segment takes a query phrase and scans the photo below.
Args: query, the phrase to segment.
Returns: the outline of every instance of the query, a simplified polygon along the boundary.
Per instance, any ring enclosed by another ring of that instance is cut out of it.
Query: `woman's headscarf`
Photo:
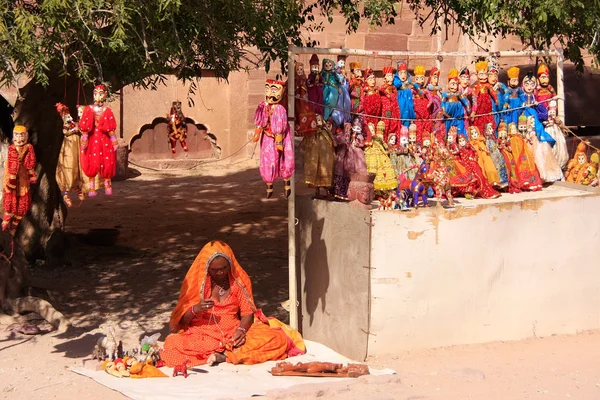
[[[221,257],[227,259],[231,268],[230,273],[237,285],[241,288],[243,293],[249,300],[254,305],[251,282],[247,274],[240,265],[236,259],[234,253],[228,245],[220,241],[211,241],[203,247],[188,271],[181,287],[178,303],[171,315],[169,326],[172,332],[176,332],[183,328],[180,324],[180,320],[189,309],[194,305],[199,303],[204,293],[204,288],[207,281],[209,264],[216,258]],[[257,307],[253,307],[255,311]]]

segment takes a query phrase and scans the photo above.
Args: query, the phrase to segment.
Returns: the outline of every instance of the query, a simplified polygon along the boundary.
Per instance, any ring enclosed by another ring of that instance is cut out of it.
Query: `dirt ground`
[[[176,302],[180,284],[189,266],[204,243],[212,239],[221,239],[230,244],[253,281],[256,302],[266,313],[287,321],[287,313],[279,304],[287,299],[287,205],[281,184],[277,186],[275,199],[263,200],[264,188],[253,160],[233,165],[208,164],[191,171],[164,173],[135,168],[129,180],[114,183],[114,197],[106,198],[102,194],[70,210],[66,224],[71,265],[51,270],[40,267],[31,269],[33,285],[47,290],[51,302],[74,323],[76,329],[65,334],[26,336],[0,331],[0,399],[120,399],[125,397],[88,379],[67,371],[68,367],[81,364],[81,359],[89,354],[99,335],[98,327],[111,323],[134,326],[148,333],[160,332],[165,337],[169,314]],[[408,352],[399,356],[367,360],[372,366],[394,368],[399,375],[358,380],[351,385],[303,386],[286,391],[270,393],[267,398],[293,399],[316,398],[356,399],[438,399],[453,400],[476,399],[600,399],[600,332],[586,332],[573,336],[560,336],[506,343],[493,343]],[[98,246],[95,238],[87,233],[91,229],[113,229],[119,232],[116,246]]]

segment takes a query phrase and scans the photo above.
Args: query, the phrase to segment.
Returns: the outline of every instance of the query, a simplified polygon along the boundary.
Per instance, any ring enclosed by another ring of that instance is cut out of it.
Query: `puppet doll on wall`
[[[340,83],[337,75],[334,69],[335,67],[335,61],[328,59],[323,59],[321,73],[323,81],[323,91],[324,105],[325,107],[323,116],[325,121],[329,121],[335,108],[336,108],[341,89],[340,88]]]
[[[63,121],[63,140],[56,170],[56,181],[63,195],[63,199],[67,207],[71,207],[72,203],[69,195],[69,191],[73,190],[80,201],[84,201],[84,194],[82,190],[83,182],[83,174],[80,163],[80,132],[78,126],[74,121],[67,106],[61,103],[57,103],[56,108]]]
[[[336,156],[335,154],[333,138],[331,132],[331,124],[326,124],[321,116],[317,115],[316,119],[317,123],[317,131],[315,135],[307,136],[303,139],[302,146],[304,150],[304,183],[316,189],[316,198],[320,198],[320,189],[324,188],[326,192],[333,184],[335,161]]]
[[[569,156],[565,136],[562,129],[563,123],[557,116],[557,101],[554,99],[548,101],[548,120],[544,122],[547,133],[552,136],[555,141],[555,145],[552,147],[552,151],[561,169],[565,167],[569,159]]]
[[[370,146],[373,139],[373,130],[368,128],[371,123],[375,128],[380,120],[382,109],[381,97],[379,91],[376,87],[376,81],[374,71],[368,68],[365,72],[365,84],[362,95],[361,101],[362,111],[366,114],[363,120],[364,125],[363,128],[363,132],[366,132],[365,146]]]
[[[526,106],[523,111],[529,122],[530,116],[534,122],[534,130],[540,143],[548,143],[551,147],[555,145],[556,142],[552,136],[545,131],[542,121],[547,120],[547,107],[537,102],[535,98],[536,80],[532,73],[530,72],[523,78],[522,85],[522,89],[523,93],[521,98],[522,102],[522,106]],[[541,170],[539,174],[543,174]]]
[[[489,66],[488,79],[489,84],[491,85],[498,102],[492,102],[492,110],[494,113],[493,117],[496,125],[497,128],[505,116],[503,111],[507,108],[506,103],[505,94],[507,91],[507,87],[501,82],[499,82],[498,78],[499,70],[497,66],[493,64]]]
[[[498,147],[497,138],[494,133],[493,124],[489,123],[485,125],[484,135],[486,144],[493,162],[498,172],[499,178],[500,178],[498,186],[501,189],[507,188],[509,183],[510,173],[510,167],[506,163],[505,159],[502,154]]]
[[[461,94],[459,90],[459,83],[458,70],[452,68],[448,73],[448,90],[442,93],[442,102],[444,115],[448,118],[445,122],[446,131],[449,131],[452,126],[456,126],[458,135],[461,135],[467,138],[467,133],[465,123],[465,117],[470,114],[470,104],[466,97]]]
[[[350,67],[352,76],[349,83],[349,89],[351,101],[351,113],[358,113],[362,111],[361,103],[361,99],[363,88],[365,84],[362,71],[360,62],[351,62]]]
[[[434,100],[431,99],[425,85],[425,74],[426,72],[424,66],[419,65],[414,68],[413,102],[414,104],[415,115],[417,119],[415,122],[417,126],[417,140],[421,143],[424,132],[433,132],[433,125],[431,119],[430,107],[433,103]],[[436,136],[437,141],[438,140],[444,141],[444,136],[440,137]]]
[[[350,175],[346,167],[345,161],[349,155],[352,138],[352,125],[348,123],[344,123],[344,129],[338,129],[333,137],[333,141],[335,148],[335,168],[334,172],[332,193],[334,197],[343,200],[348,200],[347,195],[350,179]]]
[[[540,176],[544,182],[553,182],[562,180],[563,176],[561,168],[560,168],[556,159],[548,142],[540,142],[535,131],[535,117],[530,115],[527,119],[527,133],[530,140],[531,148],[534,155],[535,163],[539,172]]]
[[[490,184],[484,175],[478,161],[479,157],[477,152],[471,145],[463,135],[458,135],[458,158],[462,165],[464,165],[468,172],[471,173],[474,179],[473,190],[470,194],[474,197],[480,197],[485,199],[496,198],[500,197],[500,193],[495,190]]]
[[[379,89],[381,97],[382,109],[381,115],[386,118],[381,120],[385,123],[385,131],[384,140],[387,142],[389,135],[397,135],[399,128],[400,109],[398,105],[398,95],[396,87],[393,84],[393,70],[391,66],[386,66],[383,68],[384,82]]]
[[[471,85],[471,76],[468,67],[464,67],[460,70],[459,74],[459,93],[463,95],[468,101],[471,108],[473,104],[473,93]],[[465,127],[467,131],[470,124],[469,114],[466,115],[465,122]]]
[[[447,134],[446,143],[447,153],[443,159],[450,177],[450,183],[453,196],[473,197],[476,189],[476,180],[472,173],[464,166],[458,157],[459,148],[456,142],[457,138],[457,127],[452,127]],[[442,147],[442,145],[438,143],[438,147]]]
[[[504,96],[505,107],[506,112],[505,117],[505,122],[510,123],[518,124],[518,119],[523,110],[519,108],[522,106],[523,91],[519,84],[519,79],[520,69],[517,67],[512,67],[507,70],[508,84]]]
[[[441,140],[439,139],[445,140],[446,134],[445,122],[443,121],[444,113],[442,106],[442,89],[439,83],[440,70],[434,66],[430,72],[426,89],[426,96],[430,103],[430,114],[432,126],[432,131],[437,140]]]
[[[181,107],[181,101],[173,101],[171,108],[167,117],[169,121],[168,126],[168,139],[172,153],[176,154],[176,145],[178,141],[180,142],[184,152],[188,153],[188,148],[186,144],[187,132],[187,125]]]
[[[8,151],[4,174],[3,187],[3,204],[4,212],[2,226],[3,231],[9,230],[13,234],[24,216],[26,215],[31,207],[31,194],[30,185],[36,183],[37,179],[34,169],[36,165],[36,157],[33,147],[29,142],[28,133],[25,127],[17,124],[13,129],[13,143],[8,147]]]
[[[344,169],[348,174],[349,176],[356,173],[366,173],[367,171],[366,163],[363,150],[364,146],[363,123],[360,117],[356,117],[353,122],[352,129],[350,146],[349,147],[347,156],[344,160]]]
[[[550,72],[548,66],[542,63],[537,70],[538,82],[536,92],[536,100],[540,103],[547,107],[548,107],[548,101],[556,96],[556,92],[550,83]]]
[[[346,56],[341,55],[337,57],[337,63],[335,71],[339,85],[339,93],[336,108],[332,113],[332,115],[335,126],[342,127],[346,123],[351,123],[351,117],[350,113],[352,106],[349,91],[349,84],[346,71]]]
[[[260,103],[255,113],[255,128],[254,142],[260,141],[260,174],[266,185],[267,198],[271,198],[273,191],[273,183],[278,178],[282,178],[284,182],[284,193],[287,198],[291,192],[290,179],[294,172],[294,154],[290,127],[287,120],[287,111],[280,103],[284,90],[284,82],[275,80],[267,79],[265,85],[265,100]]]
[[[386,150],[387,145],[384,140],[385,125],[383,121],[379,121],[376,128],[370,122],[367,127],[372,131],[373,141],[372,146],[365,150],[365,158],[368,172],[376,174],[374,182],[374,187],[376,191],[384,192],[392,190],[396,188],[398,184],[397,178]]]
[[[415,120],[416,116],[414,108],[413,92],[412,91],[413,86],[407,68],[406,62],[402,61],[397,63],[397,72],[393,80],[393,84],[398,91],[398,101],[402,121],[402,125],[408,127]]]
[[[498,127],[497,147],[504,160],[504,161],[508,175],[508,192],[512,194],[521,192],[515,160],[514,159],[508,136],[508,128],[505,122],[502,121]]]
[[[324,110],[323,106],[324,102],[323,95],[323,89],[324,83],[323,78],[320,72],[319,57],[315,54],[313,54],[309,62],[310,68],[310,72],[307,81],[308,93],[308,97],[310,101],[310,105],[314,112],[318,114],[323,115]]]
[[[112,195],[112,186],[111,181],[116,173],[116,152],[118,148],[118,142],[115,134],[116,126],[116,121],[113,113],[111,109],[105,105],[107,97],[107,91],[105,85],[97,85],[94,89],[94,105],[86,107],[79,123],[79,128],[82,133],[81,142],[81,164],[83,172],[90,178],[88,196],[92,197],[97,195],[95,184],[95,178],[98,174],[104,181],[104,189],[106,195]]]
[[[535,160],[532,152],[531,152],[524,136],[518,129],[516,123],[510,123],[508,126],[508,134],[510,147],[515,163],[518,185],[521,190],[534,191],[538,191],[542,189],[542,182],[535,164]],[[526,131],[526,118],[522,118],[522,130]]]
[[[295,100],[295,117],[296,121],[295,128],[295,135],[301,137],[314,134],[316,131],[316,115],[314,111],[311,107],[308,101],[308,92],[307,79],[304,71],[304,67],[302,63],[296,63],[295,80],[295,94],[297,97]]]
[[[472,124],[478,127],[480,132],[484,132],[485,128],[487,124],[492,124],[493,130],[494,133],[496,126],[493,114],[491,114],[493,110],[493,105],[497,107],[500,103],[492,86],[488,81],[488,63],[485,61],[480,61],[476,63],[477,77],[478,81],[472,88],[471,116],[473,120]]]
[[[470,139],[470,143],[477,153],[478,157],[478,163],[485,177],[493,187],[501,187],[500,180],[498,171],[493,161],[485,139],[481,134],[479,130],[476,126],[469,126]]]

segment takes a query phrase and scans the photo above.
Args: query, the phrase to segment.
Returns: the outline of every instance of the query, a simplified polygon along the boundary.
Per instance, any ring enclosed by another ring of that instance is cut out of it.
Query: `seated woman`
[[[225,361],[235,364],[254,364],[274,360],[281,360],[287,357],[302,354],[306,351],[302,338],[298,332],[274,318],[267,318],[254,304],[250,279],[237,261],[230,247],[221,241],[212,241],[204,246],[190,268],[182,284],[178,303],[171,316],[170,322],[171,334],[165,339],[164,348],[160,354],[167,366],[172,367],[182,364],[189,359],[188,367],[204,364],[214,365]]]

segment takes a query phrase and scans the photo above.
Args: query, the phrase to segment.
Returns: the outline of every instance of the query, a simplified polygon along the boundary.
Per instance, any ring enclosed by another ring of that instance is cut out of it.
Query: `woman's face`
[[[474,140],[478,139],[479,135],[479,133],[477,129],[475,128],[471,128],[470,131],[470,135],[472,140]]]
[[[371,75],[366,79],[367,84],[371,87],[374,87],[375,85],[375,76]]]
[[[465,137],[461,135],[458,139],[458,144],[460,147],[464,147],[466,145],[466,141]]]
[[[585,164],[585,155],[581,154],[579,154],[578,157],[578,163],[581,165]]]
[[[494,72],[495,73],[490,72],[488,75],[488,81],[491,85],[495,85],[498,81],[498,74]]]
[[[536,83],[535,80],[530,80],[528,79],[523,82],[523,91],[528,94],[529,94],[533,93],[536,87]]]
[[[460,75],[459,78],[461,86],[466,87],[469,85],[470,81],[470,77],[467,75]]]
[[[212,279],[217,282],[222,282],[228,278],[229,273],[231,269],[229,262],[226,258],[221,257],[217,257],[213,259],[208,268],[208,272],[211,278]]]
[[[431,84],[435,86],[437,86],[439,81],[439,75],[435,74],[431,76]]]

